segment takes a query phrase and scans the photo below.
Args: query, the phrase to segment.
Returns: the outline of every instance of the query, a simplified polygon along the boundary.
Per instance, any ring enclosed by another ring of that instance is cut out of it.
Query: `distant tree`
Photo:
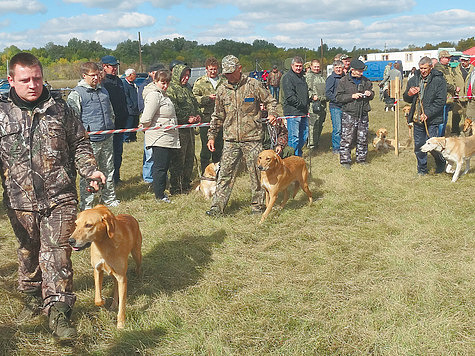
[[[460,51],[464,51],[473,47],[475,47],[475,37],[471,37],[464,40],[463,39],[459,41],[455,47],[456,47],[456,50]]]

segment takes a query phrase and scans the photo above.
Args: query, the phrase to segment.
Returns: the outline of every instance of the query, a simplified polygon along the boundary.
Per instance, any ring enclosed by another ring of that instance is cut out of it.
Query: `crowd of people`
[[[76,330],[69,320],[76,297],[72,290],[71,248],[68,243],[77,211],[76,174],[80,175],[80,210],[92,208],[96,194],[105,205],[114,207],[120,204],[114,189],[121,183],[120,171],[125,143],[136,141],[136,133],[87,135],[87,132],[127,128],[172,126],[171,130],[145,130],[142,176],[151,185],[157,202],[170,204],[170,195],[187,193],[191,188],[195,151],[195,129],[173,127],[178,124],[210,123],[199,128],[201,144],[200,163],[202,173],[210,162],[220,162],[216,191],[206,215],[215,217],[223,214],[229,200],[240,161],[244,158],[250,181],[252,213],[262,213],[265,208],[264,191],[261,186],[256,160],[263,148],[274,149],[282,156],[301,155],[305,144],[311,151],[318,148],[328,106],[332,123],[332,152],[339,155],[341,167],[352,169],[351,149],[356,145],[356,163],[365,165],[368,151],[368,115],[374,94],[372,83],[363,75],[365,63],[342,54],[334,58],[332,74],[324,78],[320,61],[315,59],[306,64],[299,56],[293,57],[289,71],[282,73],[275,65],[267,77],[268,89],[262,82],[244,74],[239,59],[232,55],[224,57],[220,65],[215,57],[205,61],[206,74],[190,85],[191,68],[181,61],[174,61],[168,67],[158,63],[150,66],[146,80],[139,86],[135,85],[136,74],[133,68],[126,69],[124,79],[118,77],[119,61],[113,56],[104,56],[100,63],[86,62],[80,68],[81,79],[65,100],[44,85],[42,64],[35,56],[23,52],[14,56],[9,63],[10,92],[0,99],[0,164],[7,214],[19,242],[18,255],[19,289],[25,297],[25,309],[19,317],[27,318],[41,310],[48,316],[51,331],[61,339],[76,337]],[[412,105],[408,120],[414,123],[414,140],[418,174],[427,174],[427,155],[420,148],[429,137],[445,134],[448,112],[452,109],[452,133],[458,134],[461,119],[475,117],[473,94],[475,71],[467,56],[462,56],[457,67],[449,67],[450,54],[443,50],[435,64],[426,56],[419,61],[419,69],[412,71],[402,98]],[[432,152],[436,162],[436,174],[444,171],[445,161],[439,153]],[[394,71],[389,69],[383,85],[397,76],[400,68],[394,64]],[[394,104],[394,98],[387,94],[384,100],[389,111]],[[282,104],[284,120],[278,119],[278,102]]]

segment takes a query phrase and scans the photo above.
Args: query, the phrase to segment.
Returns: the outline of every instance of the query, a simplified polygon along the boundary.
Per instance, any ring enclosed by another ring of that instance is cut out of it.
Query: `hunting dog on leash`
[[[125,308],[127,289],[127,278],[128,256],[130,252],[136,264],[136,271],[139,276],[141,269],[142,255],[141,251],[142,237],[137,220],[130,215],[122,214],[115,216],[105,205],[98,205],[93,208],[79,213],[76,220],[76,227],[69,240],[71,246],[76,252],[91,246],[91,264],[94,269],[95,291],[95,304],[102,307],[104,303],[101,292],[104,271],[114,277],[115,286],[112,307],[118,306],[117,328],[124,328],[125,322]]]
[[[470,168],[470,159],[475,153],[475,136],[473,135],[469,137],[432,137],[427,140],[425,144],[421,147],[421,151],[426,152],[434,150],[440,152],[447,161],[446,173],[453,173],[452,182],[456,182],[459,177],[463,164],[465,161],[466,167],[462,175],[467,173]],[[455,170],[453,167],[455,164]]]
[[[296,182],[293,195],[295,198],[299,185],[308,196],[309,204],[312,204],[312,194],[309,189],[307,181],[308,177],[308,171],[304,159],[298,156],[293,156],[282,159],[274,150],[265,150],[260,153],[258,157],[257,164],[258,168],[261,172],[261,185],[266,191],[266,209],[262,216],[260,223],[262,223],[269,214],[275,202],[279,192],[284,191],[284,196],[281,207],[285,205],[289,197],[287,188],[291,183]]]
[[[219,162],[217,163],[211,163],[206,167],[204,172],[200,180],[200,184],[194,189],[198,192],[201,191],[204,196],[209,200],[215,194],[217,181],[217,173],[219,170]]]

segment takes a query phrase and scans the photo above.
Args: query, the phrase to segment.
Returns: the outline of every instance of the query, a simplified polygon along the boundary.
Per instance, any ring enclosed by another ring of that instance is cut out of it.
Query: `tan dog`
[[[409,137],[407,141],[405,146],[406,148],[410,146],[412,142],[413,136],[413,126],[414,124],[412,122],[410,123],[407,122],[409,115],[411,107],[410,105],[405,105],[402,110],[403,110],[404,116],[406,118],[406,122],[408,127],[408,135]]]
[[[266,191],[266,209],[262,216],[260,223],[262,223],[269,214],[275,202],[279,192],[284,191],[284,196],[281,207],[285,205],[288,199],[289,195],[286,188],[293,182],[299,182],[294,187],[293,198],[296,195],[299,185],[307,195],[311,205],[312,201],[312,194],[309,189],[307,181],[308,175],[308,171],[304,159],[297,156],[293,156],[283,159],[273,150],[265,150],[259,154],[257,162],[258,169],[261,171],[261,185]]]
[[[91,209],[83,211],[78,214],[76,222],[76,227],[68,242],[76,252],[91,246],[91,263],[94,269],[95,291],[95,305],[100,306],[105,305],[101,293],[104,270],[115,278],[114,297],[112,307],[118,306],[117,328],[123,328],[125,324],[125,308],[127,289],[127,278],[128,256],[130,252],[136,264],[136,273],[140,274],[142,258],[141,249],[142,237],[137,220],[130,215],[122,214],[115,216],[106,206],[98,205]]]
[[[200,184],[194,189],[198,192],[201,191],[206,198],[209,199],[215,194],[216,189],[216,185],[217,173],[219,170],[219,162],[217,163],[211,163],[206,167],[204,172],[200,180]]]
[[[468,118],[467,117],[464,121],[463,132],[464,136],[467,137],[471,136],[474,134],[475,130],[475,122]]]
[[[387,138],[388,134],[388,132],[386,128],[381,128],[376,131],[376,136],[373,140],[373,147],[375,147],[377,151],[381,150],[385,150],[394,149],[393,142],[393,140]]]
[[[470,159],[475,153],[475,136],[468,137],[432,137],[427,140],[425,144],[421,147],[421,151],[426,152],[434,150],[440,152],[447,161],[446,173],[453,173],[452,182],[456,182],[460,174],[464,160],[466,165],[466,168],[462,175],[467,173],[470,168]],[[452,167],[455,163],[455,169]]]

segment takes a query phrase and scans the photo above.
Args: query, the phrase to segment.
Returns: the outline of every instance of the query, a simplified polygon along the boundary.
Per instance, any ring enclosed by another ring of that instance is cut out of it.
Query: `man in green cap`
[[[263,132],[260,117],[260,103],[264,104],[269,114],[268,119],[274,125],[276,121],[276,101],[260,82],[243,74],[239,59],[232,55],[228,55],[222,59],[222,72],[227,81],[217,89],[214,112],[211,117],[207,146],[211,152],[215,151],[215,140],[219,131],[223,130],[224,145],[220,163],[220,169],[217,179],[217,187],[210,210],[205,213],[210,216],[219,216],[223,213],[231,194],[234,180],[240,160],[244,158],[250,175],[252,196],[251,207],[251,213],[261,213],[265,207],[264,202],[265,193],[260,184],[260,175],[256,164],[257,158],[262,149],[262,143]]]

